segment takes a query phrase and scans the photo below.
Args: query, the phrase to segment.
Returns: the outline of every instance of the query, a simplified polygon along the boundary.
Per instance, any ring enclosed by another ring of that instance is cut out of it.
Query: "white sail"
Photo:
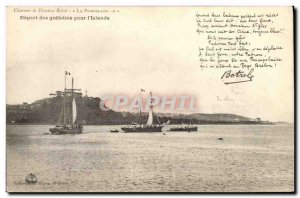
[[[150,92],[150,109],[148,119],[146,125],[152,125],[153,123],[153,113],[152,98],[152,92]]]
[[[152,125],[153,123],[153,115],[152,108],[149,112],[148,120],[147,121],[146,125]]]
[[[76,102],[74,97],[73,99],[72,106],[72,114],[73,112],[72,119],[72,123],[74,124],[76,120],[77,116]]]

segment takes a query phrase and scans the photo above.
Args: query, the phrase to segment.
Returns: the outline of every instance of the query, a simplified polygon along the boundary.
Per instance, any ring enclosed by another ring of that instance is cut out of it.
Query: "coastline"
[[[294,125],[294,123],[287,123],[289,122],[283,123],[274,122],[262,123],[246,123],[242,122],[238,123],[231,123],[227,122],[221,123],[223,122],[215,123],[211,123],[207,122],[209,123],[193,124],[196,125],[231,125]],[[56,125],[52,123],[6,123],[6,125],[38,125],[36,126],[43,125]],[[121,126],[128,125],[130,124],[86,124],[86,126]],[[179,126],[179,124],[169,124],[165,126]]]

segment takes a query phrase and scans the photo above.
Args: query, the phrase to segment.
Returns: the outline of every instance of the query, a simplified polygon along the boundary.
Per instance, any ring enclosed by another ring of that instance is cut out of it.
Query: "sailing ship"
[[[162,132],[162,128],[164,125],[165,124],[161,124],[157,116],[154,114],[153,109],[152,96],[152,92],[150,92],[150,109],[148,113],[148,119],[146,124],[142,124],[141,121],[141,101],[140,104],[140,110],[139,117],[140,123],[135,123],[135,122],[131,124],[121,128],[125,133],[132,132]],[[154,124],[154,119],[153,121],[154,116],[155,116],[159,124]],[[141,89],[141,93],[142,92],[145,90]],[[141,95],[140,93],[140,97],[141,99]]]
[[[83,129],[83,124],[85,123],[77,121],[77,112],[76,97],[76,93],[75,91],[81,90],[79,89],[75,89],[73,88],[74,82],[72,77],[72,88],[67,90],[66,85],[66,76],[71,74],[69,72],[65,72],[65,86],[64,90],[63,107],[56,126],[54,128],[50,128],[49,131],[53,134],[78,134],[82,133]]]

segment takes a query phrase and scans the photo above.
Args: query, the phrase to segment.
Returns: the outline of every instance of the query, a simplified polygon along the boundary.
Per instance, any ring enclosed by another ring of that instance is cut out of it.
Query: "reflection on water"
[[[46,135],[50,126],[42,125],[7,125],[7,191],[98,191],[102,192],[111,191],[175,191],[209,192],[236,191],[294,191],[294,142],[293,125],[259,126],[254,125],[222,126],[214,126],[210,125],[198,126],[198,132],[176,132],[154,133],[109,133],[113,128],[120,130],[121,126],[85,126],[83,135]],[[38,183],[34,185],[26,185],[24,179],[31,172],[38,178]]]

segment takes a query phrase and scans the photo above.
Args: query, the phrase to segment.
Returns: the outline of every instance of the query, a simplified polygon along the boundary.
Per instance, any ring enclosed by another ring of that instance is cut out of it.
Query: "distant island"
[[[6,124],[56,124],[62,109],[63,97],[61,91],[60,93],[52,94],[52,97],[38,100],[30,104],[26,103],[15,105],[6,104]],[[77,120],[84,120],[89,125],[120,125],[129,124],[138,119],[138,113],[122,112],[118,112],[111,110],[103,111],[99,108],[100,98],[94,97],[82,96],[81,94],[76,97],[78,116]],[[161,123],[165,123],[170,121],[170,124],[190,124],[188,123],[205,125],[212,124],[217,125],[226,124],[230,125],[249,124],[268,124],[269,126],[273,122],[263,121],[259,118],[254,119],[232,114],[206,114],[202,113],[186,114],[160,113],[156,113]],[[147,119],[147,114],[143,112],[141,121],[145,123]]]

